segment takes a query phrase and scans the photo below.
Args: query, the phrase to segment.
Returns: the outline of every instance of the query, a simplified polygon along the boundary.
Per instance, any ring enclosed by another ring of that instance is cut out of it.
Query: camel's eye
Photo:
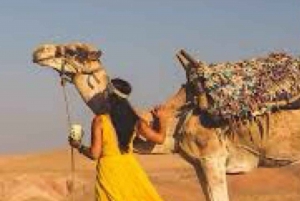
[[[55,57],[62,57],[63,56],[61,48],[57,48],[55,53]]]
[[[85,51],[78,51],[77,57],[81,60],[86,60],[88,57],[88,53]]]
[[[65,52],[67,56],[75,56],[76,53],[72,50],[68,49],[66,49],[66,52]]]

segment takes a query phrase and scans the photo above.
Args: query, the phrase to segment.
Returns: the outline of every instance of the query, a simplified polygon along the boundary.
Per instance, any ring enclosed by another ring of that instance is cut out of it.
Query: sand
[[[0,201],[62,201],[71,200],[70,196],[74,196],[74,201],[93,200],[95,172],[95,163],[81,156],[75,152],[75,188],[72,192],[70,188],[71,175],[70,156],[70,149],[64,149],[40,153],[20,155],[8,155],[0,157]],[[294,165],[282,168],[267,169],[261,168],[244,175],[229,175],[228,180],[229,192],[231,200],[236,201],[246,201],[250,200],[261,201],[300,201],[300,165]],[[139,155],[138,158],[148,175],[159,192],[166,201],[204,201],[203,194],[193,168],[178,155]]]

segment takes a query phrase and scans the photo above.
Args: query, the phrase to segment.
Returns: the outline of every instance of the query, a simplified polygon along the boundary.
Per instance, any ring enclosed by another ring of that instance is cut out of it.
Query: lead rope
[[[75,148],[71,147],[71,181],[69,181],[67,182],[67,186],[68,190],[71,194],[70,200],[73,201],[74,201],[74,194],[75,176],[75,162],[74,153],[74,149]],[[61,84],[63,91],[64,100],[65,104],[66,117],[67,121],[67,125],[70,130],[71,127],[71,118],[69,108],[68,99],[66,90],[65,86],[67,81],[67,79],[62,76],[61,77]]]

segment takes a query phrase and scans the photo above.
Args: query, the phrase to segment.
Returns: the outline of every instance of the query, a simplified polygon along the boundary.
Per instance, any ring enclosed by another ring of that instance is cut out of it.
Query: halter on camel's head
[[[69,44],[65,44],[59,45],[53,44],[49,44],[39,45],[33,53],[33,62],[38,64],[41,66],[50,67],[56,71],[70,82],[75,85],[81,96],[87,105],[91,108],[94,113],[100,113],[105,102],[108,94],[112,89],[106,72],[100,60],[102,52],[91,45],[82,43],[71,43]]]
[[[99,59],[102,53],[101,51],[97,49],[90,45],[81,43],[71,43],[69,44],[60,45],[50,44],[45,44],[40,46],[34,51],[33,56],[33,62],[38,64],[42,66],[50,67],[54,69],[60,73],[64,73],[70,77],[70,79],[73,75],[80,74],[91,74],[95,72],[103,69]]]

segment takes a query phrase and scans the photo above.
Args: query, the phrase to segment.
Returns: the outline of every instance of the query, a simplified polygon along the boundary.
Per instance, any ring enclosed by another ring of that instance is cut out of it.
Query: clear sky
[[[294,0],[283,1],[279,0],[223,0],[158,0],[152,1],[138,0],[7,0],[1,1],[0,12],[0,128],[0,153],[21,153],[52,149],[66,146],[67,129],[64,103],[58,77],[54,72],[48,69],[42,69],[31,62],[31,54],[36,46],[43,43],[65,43],[75,41],[87,42],[93,44],[103,51],[104,55],[102,60],[111,76],[120,76],[130,81],[134,89],[131,99],[134,105],[145,108],[158,104],[174,93],[185,80],[184,73],[174,56],[178,49],[184,48],[197,58],[208,62],[231,61],[250,57],[265,54],[271,51],[286,51],[294,55],[300,55],[300,1]],[[72,120],[83,124],[89,138],[89,125],[92,115],[80,99],[76,91],[69,85],[68,90],[71,100]]]

